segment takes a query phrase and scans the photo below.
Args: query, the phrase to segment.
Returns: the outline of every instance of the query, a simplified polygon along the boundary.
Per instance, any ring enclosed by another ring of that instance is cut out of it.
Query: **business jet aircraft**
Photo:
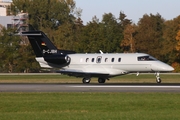
[[[83,77],[82,82],[85,83],[90,83],[92,77],[97,77],[99,83],[105,83],[105,81],[112,77],[116,76],[123,75],[130,73],[137,73],[137,75],[141,72],[152,72],[156,73],[156,81],[157,83],[161,83],[161,78],[159,77],[159,73],[162,72],[167,72],[172,71],[175,69],[170,66],[158,60],[147,54],[141,53],[125,53],[121,54],[117,53],[106,54],[101,51],[97,54],[78,54],[73,51],[63,50],[58,50],[45,34],[41,31],[30,31],[26,32],[22,32],[21,35],[26,36],[27,36],[34,51],[36,55],[36,59],[39,63],[41,67],[48,68],[60,68],[59,72],[70,76]]]

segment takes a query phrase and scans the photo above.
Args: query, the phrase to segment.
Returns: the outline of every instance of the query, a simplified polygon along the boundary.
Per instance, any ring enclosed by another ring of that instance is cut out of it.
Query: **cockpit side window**
[[[150,56],[141,56],[137,58],[139,62],[140,61],[156,61],[156,59]]]

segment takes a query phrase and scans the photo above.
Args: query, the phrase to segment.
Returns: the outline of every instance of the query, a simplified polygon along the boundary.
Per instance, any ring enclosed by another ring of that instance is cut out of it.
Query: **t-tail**
[[[42,31],[29,31],[27,32],[22,32],[23,37],[24,36],[27,36],[32,47],[36,56],[36,59],[39,63],[41,67],[49,68],[58,67],[58,68],[61,67],[67,66],[70,62],[70,57],[69,59],[68,54],[75,54],[75,52],[74,51],[64,50],[58,50],[57,48],[49,39]]]

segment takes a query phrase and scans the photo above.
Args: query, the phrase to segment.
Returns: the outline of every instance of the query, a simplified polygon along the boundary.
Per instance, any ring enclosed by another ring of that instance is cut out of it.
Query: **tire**
[[[157,83],[161,83],[161,78],[159,77],[157,77],[156,80]]]
[[[98,82],[101,83],[105,83],[106,79],[102,78],[98,78]]]
[[[91,79],[89,78],[83,78],[82,81],[84,84],[90,83]]]

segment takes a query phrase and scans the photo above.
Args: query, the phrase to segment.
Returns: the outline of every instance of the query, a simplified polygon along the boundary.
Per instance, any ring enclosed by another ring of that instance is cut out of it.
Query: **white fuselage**
[[[124,53],[118,54],[120,53],[114,54],[109,54],[103,53],[105,54],[71,54],[67,55],[69,56],[71,60],[69,65],[62,68],[63,69],[67,71],[72,71],[90,73],[96,73],[109,74],[110,76],[114,76],[118,75],[125,74],[132,72],[166,72],[174,70],[172,67],[152,57],[147,54],[141,53]],[[40,63],[41,67],[51,68],[55,67],[58,68],[58,66],[56,65],[49,64],[42,58],[36,58],[36,60]]]

